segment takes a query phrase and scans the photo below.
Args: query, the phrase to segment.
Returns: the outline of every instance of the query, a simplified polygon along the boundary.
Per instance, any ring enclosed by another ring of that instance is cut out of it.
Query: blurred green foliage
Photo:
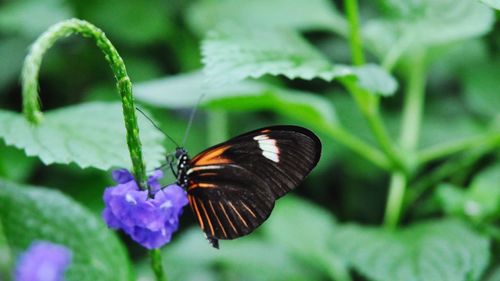
[[[118,238],[100,222],[103,187],[111,185],[110,167],[130,167],[114,81],[108,66],[93,41],[75,36],[59,41],[44,57],[39,79],[42,108],[46,115],[42,126],[32,129],[20,113],[22,108],[20,74],[29,46],[49,25],[74,16],[88,21],[103,30],[122,56],[134,86],[135,99],[176,142],[182,141],[190,113],[204,95],[185,146],[192,156],[205,148],[245,131],[274,124],[299,124],[318,133],[324,146],[321,162],[305,182],[290,195],[278,201],[270,219],[252,235],[233,241],[222,241],[219,252],[209,247],[188,209],[182,219],[180,230],[163,250],[166,274],[172,280],[500,280],[500,95],[500,54],[499,1],[489,0],[359,1],[360,32],[366,65],[352,64],[352,20],[345,11],[356,1],[300,0],[147,1],[11,0],[0,3],[0,191],[0,278],[11,269],[16,257],[33,239],[47,239],[70,246],[78,255],[67,276],[69,280],[154,280],[146,253],[125,237]],[[140,124],[146,164],[150,171],[175,147],[141,117]],[[398,183],[402,190],[400,211],[386,203],[397,196]],[[387,219],[396,212],[396,227]],[[174,181],[169,174],[164,183]]]

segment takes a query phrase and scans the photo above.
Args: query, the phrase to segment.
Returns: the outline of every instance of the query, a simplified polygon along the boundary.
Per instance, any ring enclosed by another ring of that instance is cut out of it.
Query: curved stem
[[[358,5],[357,0],[345,0],[345,6],[346,14],[348,19],[349,27],[349,41],[352,55],[353,63],[356,65],[363,65],[365,61],[364,56],[362,45],[362,40],[360,32],[360,28],[358,10]]]
[[[34,125],[42,123],[43,115],[40,108],[38,89],[38,76],[43,57],[47,50],[58,40],[73,34],[78,34],[93,39],[104,54],[111,68],[116,80],[117,86],[122,102],[123,112],[127,136],[127,142],[133,166],[134,175],[142,189],[145,187],[146,177],[142,156],[141,143],[139,137],[139,131],[132,92],[132,85],[127,73],[124,62],[112,44],[101,30],[93,25],[85,21],[76,19],[70,19],[59,23],[52,26],[37,39],[31,47],[29,53],[24,62],[22,73],[23,112],[27,120]]]
[[[76,19],[70,19],[59,23],[52,26],[37,39],[31,47],[29,53],[24,62],[22,73],[23,99],[23,112],[27,120],[35,126],[42,122],[43,115],[40,109],[38,90],[38,75],[44,53],[58,40],[73,34],[78,34],[93,39],[98,47],[103,53],[111,68],[115,78],[118,91],[121,97],[124,119],[127,135],[126,134],[128,148],[133,166],[133,172],[136,180],[141,189],[145,189],[147,179],[142,154],[142,147],[139,136],[139,130],[132,91],[132,84],[127,74],[124,62],[110,41],[100,29],[93,25],[85,21]],[[161,256],[158,250],[154,250],[151,255],[157,280],[165,280],[161,262]]]

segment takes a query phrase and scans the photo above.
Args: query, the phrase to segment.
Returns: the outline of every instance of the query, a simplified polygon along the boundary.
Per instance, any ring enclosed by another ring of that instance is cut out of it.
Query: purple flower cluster
[[[113,229],[121,229],[133,238],[132,239],[146,248],[151,249],[158,248],[169,242],[173,233],[178,229],[179,219],[183,208],[188,202],[186,193],[180,186],[172,185],[162,188],[158,180],[164,175],[161,171],[156,171],[148,178],[148,184],[151,189],[152,198],[148,196],[148,191],[144,190],[140,190],[131,173],[125,169],[113,170],[113,179],[119,184],[115,186],[106,188],[103,198],[105,203],[105,208],[102,215],[108,226]]]
[[[70,265],[72,253],[69,249],[63,246],[44,241],[37,241],[32,243],[28,249],[19,257],[16,267],[15,276],[15,281],[63,281],[66,268]]]

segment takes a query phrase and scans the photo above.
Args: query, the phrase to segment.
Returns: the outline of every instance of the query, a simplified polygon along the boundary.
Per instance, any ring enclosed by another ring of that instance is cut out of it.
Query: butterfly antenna
[[[205,93],[202,93],[199,97],[195,106],[191,112],[185,134],[183,140],[182,145],[184,146],[190,131],[195,115],[203,97],[205,96]]]
[[[148,119],[153,126],[162,133],[172,142],[177,146],[175,147],[180,147],[178,143],[171,137],[160,128],[152,119],[143,112],[140,108],[136,106],[136,110],[140,112],[146,119]]]

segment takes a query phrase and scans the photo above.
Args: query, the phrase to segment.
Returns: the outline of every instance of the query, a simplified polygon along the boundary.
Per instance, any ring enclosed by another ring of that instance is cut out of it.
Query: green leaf
[[[269,110],[309,123],[325,122],[331,124],[336,121],[335,111],[330,103],[325,99],[312,93],[283,89],[262,82],[252,81],[243,81],[207,88],[203,82],[204,76],[197,72],[137,84],[134,89],[137,100],[156,106],[171,108],[179,108],[195,106],[200,96],[201,89],[205,90],[206,94],[201,102],[206,107],[214,109],[237,110]],[[178,96],[174,93],[183,93]]]
[[[218,85],[230,82],[235,82],[248,78],[259,78],[266,74],[275,76],[282,75],[290,79],[300,78],[307,80],[318,78],[328,81],[341,77],[354,77],[358,79],[359,86],[372,92],[387,96],[393,94],[397,87],[396,81],[387,73],[376,65],[368,65],[360,67],[354,67],[338,64],[333,64],[320,53],[297,33],[287,29],[273,29],[257,30],[225,26],[210,33],[202,44],[203,61],[208,80],[212,84]]]
[[[281,246],[289,251],[306,265],[311,268],[315,268],[328,274],[335,280],[348,280],[348,272],[345,264],[343,260],[333,252],[329,246],[331,237],[336,236],[336,220],[330,213],[312,204],[298,198],[289,196],[279,201],[269,220],[265,223],[262,230],[269,240],[276,244]]]
[[[500,10],[500,0],[481,0],[479,1],[497,10]]]
[[[465,95],[467,102],[475,112],[490,118],[492,116],[499,115],[500,101],[498,89],[500,88],[499,74],[500,72],[500,57],[491,61],[484,61],[480,64],[475,65],[467,70],[464,75]]]
[[[44,188],[38,187],[21,186],[12,183],[0,182],[0,220],[3,226],[13,257],[26,250],[31,243],[36,240],[45,240],[64,245],[70,249],[73,254],[72,263],[66,273],[66,280],[132,280],[129,266],[130,262],[122,245],[113,233],[105,227],[102,221],[80,206],[74,201],[68,198],[59,192]]]
[[[44,1],[30,0],[25,0],[23,1],[12,1],[2,4],[2,9],[0,9],[0,30],[9,33],[17,33],[29,38],[36,37],[50,26],[62,20],[73,17],[71,11],[64,1],[58,0],[48,0]]]
[[[419,48],[440,45],[483,35],[491,29],[494,22],[494,14],[491,9],[477,2],[466,0],[439,0],[405,1],[387,0],[388,10],[395,11],[393,15],[382,19],[378,18],[370,21],[363,27],[363,33],[367,44],[380,58],[390,53],[402,53]]]
[[[25,150],[27,156],[38,156],[44,164],[58,163],[75,163],[83,168],[92,166],[101,169],[106,170],[112,167],[120,167],[131,168],[130,158],[126,143],[126,136],[121,107],[121,103],[86,103],[46,112],[44,119],[39,126],[33,126],[20,114],[0,109],[0,135],[8,145],[12,145]],[[139,115],[140,132],[145,162],[148,169],[152,169],[159,166],[165,152],[161,144],[164,137],[143,117]]]
[[[281,27],[305,30],[331,30],[343,34],[347,34],[347,25],[345,20],[342,16],[328,0],[302,0],[294,1],[292,5],[286,0],[258,0],[248,1],[222,0],[205,0],[195,2],[188,11],[188,22],[194,30],[201,34],[213,29],[223,22],[229,22],[240,25],[258,27],[256,26],[277,27]]]
[[[266,110],[273,111],[287,117],[312,125],[324,125],[328,126],[336,123],[336,119],[334,109],[332,105],[328,103],[325,99],[306,92],[288,90],[284,90],[277,88],[270,88],[270,90],[261,92],[256,95],[244,95],[215,99],[207,102],[207,106],[211,108],[221,108],[227,110],[233,110],[242,111],[249,110],[253,111],[260,110]]]
[[[479,235],[467,227],[467,225],[457,220],[435,220],[413,225],[403,229],[392,231],[379,228],[351,225],[340,227],[332,238],[333,246],[339,255],[347,259],[357,271],[374,281],[388,280],[423,281],[431,280],[450,281],[470,281],[479,280],[488,263],[489,257],[489,244],[488,239]]]
[[[468,189],[462,189],[452,185],[444,184],[438,187],[437,195],[447,213],[456,215],[465,216],[476,222],[483,222],[496,219],[500,216],[500,190],[497,185],[500,181],[500,163],[487,168],[475,176]]]

